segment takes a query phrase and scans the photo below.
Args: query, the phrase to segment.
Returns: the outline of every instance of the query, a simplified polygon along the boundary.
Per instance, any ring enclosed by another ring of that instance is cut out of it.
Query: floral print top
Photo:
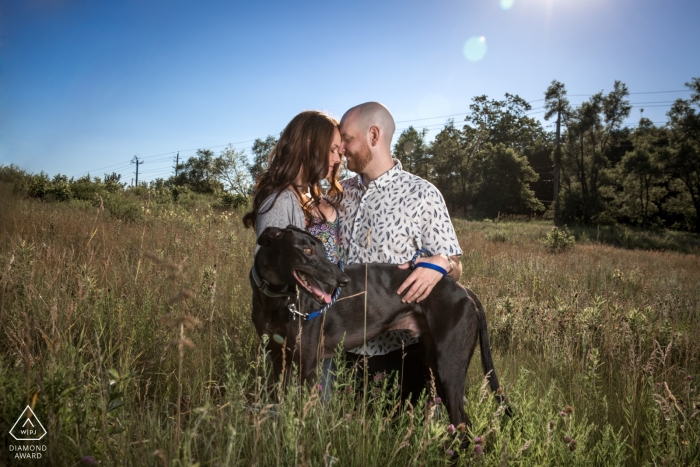
[[[338,236],[340,217],[336,214],[336,218],[333,222],[325,221],[321,218],[315,218],[310,221],[306,220],[306,230],[312,235],[317,238],[323,243],[327,257],[332,263],[337,264],[340,259]]]

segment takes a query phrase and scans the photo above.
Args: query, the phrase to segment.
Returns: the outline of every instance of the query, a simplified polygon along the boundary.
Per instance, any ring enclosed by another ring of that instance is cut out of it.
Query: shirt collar
[[[401,163],[398,159],[392,158],[394,165],[393,167],[381,175],[376,179],[372,181],[366,187],[363,183],[361,174],[357,174],[356,178],[358,187],[364,192],[370,188],[381,189],[391,183],[394,179],[398,177],[403,170]]]

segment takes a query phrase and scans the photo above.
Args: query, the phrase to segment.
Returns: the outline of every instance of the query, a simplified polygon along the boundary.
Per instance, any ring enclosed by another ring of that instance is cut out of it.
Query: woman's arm
[[[268,227],[286,228],[290,224],[295,226],[301,229],[305,229],[305,221],[303,211],[295,195],[289,190],[285,190],[278,195],[274,194],[264,200],[262,204],[256,220],[256,239]]]

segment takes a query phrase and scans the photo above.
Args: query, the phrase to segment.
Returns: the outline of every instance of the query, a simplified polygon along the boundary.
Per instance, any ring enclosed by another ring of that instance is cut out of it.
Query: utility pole
[[[177,177],[178,173],[179,159],[179,152],[178,150],[176,157],[175,173],[175,177]]]
[[[138,155],[135,155],[132,160],[131,162],[132,164],[136,164],[136,186],[138,186],[138,173],[139,165],[144,163],[143,161],[139,160]]]

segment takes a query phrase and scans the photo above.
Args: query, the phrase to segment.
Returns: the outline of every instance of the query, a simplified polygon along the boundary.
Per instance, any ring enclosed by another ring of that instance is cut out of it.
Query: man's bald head
[[[383,105],[377,102],[368,102],[356,106],[348,110],[341,119],[341,129],[344,123],[354,127],[355,131],[361,134],[365,134],[374,126],[379,129],[379,143],[385,151],[390,151],[392,138],[395,131],[395,125],[393,117],[388,109]]]
[[[394,163],[391,154],[391,142],[395,129],[395,125],[392,115],[384,105],[376,102],[369,102],[354,107],[347,111],[340,121],[341,145],[338,151],[345,157],[348,170],[362,175],[366,182],[373,180],[393,167]]]

